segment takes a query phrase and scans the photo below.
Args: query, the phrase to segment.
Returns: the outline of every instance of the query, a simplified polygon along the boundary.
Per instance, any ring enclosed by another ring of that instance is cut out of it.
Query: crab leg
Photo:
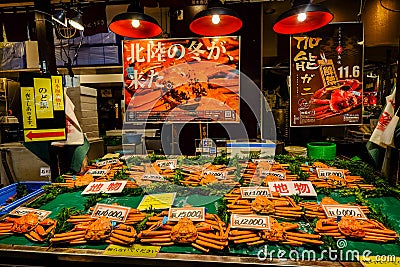
[[[150,238],[148,239],[140,239],[140,242],[147,243],[159,243],[166,242],[170,242],[173,240],[170,238]]]
[[[215,239],[210,239],[200,236],[199,237],[198,235],[197,240],[201,240],[209,243],[221,246],[226,246],[228,245],[228,241],[223,241],[225,242],[214,240]]]
[[[213,248],[219,250],[223,250],[224,246],[221,246],[206,242],[202,240],[197,239],[196,241],[195,239],[195,243],[201,246],[203,246]]]
[[[198,249],[204,252],[208,253],[209,251],[209,249],[203,247],[195,243],[190,244],[197,249]]]
[[[258,241],[260,240],[260,237],[256,236],[258,237],[247,238],[238,240],[234,240],[234,242],[235,244],[246,243]]]

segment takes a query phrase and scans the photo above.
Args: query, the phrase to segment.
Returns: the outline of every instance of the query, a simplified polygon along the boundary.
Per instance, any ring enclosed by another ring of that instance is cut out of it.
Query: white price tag
[[[46,218],[51,212],[51,211],[42,210],[30,208],[24,207],[18,207],[18,208],[14,210],[9,213],[11,215],[18,216],[22,216],[27,214],[31,212],[33,212],[37,214],[40,221]]]
[[[91,169],[87,171],[86,174],[90,174],[94,177],[99,177],[104,176],[110,171],[107,169]]]
[[[219,180],[225,180],[227,175],[226,172],[218,171],[208,170],[204,170],[203,172],[203,176],[205,176],[209,174],[213,175],[215,177]]]
[[[161,182],[166,180],[163,177],[163,176],[155,174],[144,174],[141,179],[141,180],[148,181]]]
[[[266,162],[270,164],[274,164],[275,162],[275,160],[273,159],[264,159],[260,158],[262,159],[254,159],[252,160],[253,162],[258,164],[258,163],[262,162]]]
[[[176,169],[177,165],[177,161],[176,159],[174,160],[156,160],[156,162],[157,166],[161,169]]]
[[[261,177],[265,177],[269,175],[271,175],[276,177],[280,179],[281,180],[285,180],[286,178],[286,173],[282,172],[271,171],[267,170],[260,169],[260,175]]]
[[[261,196],[272,197],[270,190],[268,187],[240,187],[241,194],[242,198],[248,198],[253,199],[257,197],[257,196]]]
[[[203,207],[191,207],[189,208],[171,208],[169,209],[168,218],[169,221],[179,221],[179,219],[187,217],[193,221],[204,221],[205,219],[205,208]]]
[[[270,228],[270,217],[268,216],[250,215],[232,214],[231,217],[231,228],[255,229],[258,230],[269,230]]]
[[[83,195],[87,194],[108,193],[121,193],[125,186],[126,186],[127,182],[126,180],[122,181],[118,181],[100,182],[93,182],[89,183],[81,194]]]
[[[328,218],[335,218],[345,216],[347,215],[355,217],[357,219],[362,219],[366,220],[368,219],[359,206],[341,205],[337,205],[331,204],[333,205],[322,205],[325,212]]]
[[[341,178],[345,178],[344,170],[342,169],[338,169],[320,168],[316,168],[317,172],[318,178],[322,179],[326,179],[331,175],[335,175]]]
[[[116,205],[110,205],[97,203],[91,216],[93,218],[98,218],[103,216],[108,218],[112,220],[113,221],[121,222],[125,222],[130,210],[130,208],[128,207]]]
[[[40,167],[40,176],[51,176],[51,171],[50,167]]]

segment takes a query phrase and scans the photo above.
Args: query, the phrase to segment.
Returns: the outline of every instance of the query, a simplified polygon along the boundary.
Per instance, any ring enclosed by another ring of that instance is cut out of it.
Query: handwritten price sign
[[[352,216],[358,219],[368,219],[359,206],[341,205],[323,205],[323,208],[328,218],[335,218],[347,215]]]
[[[262,170],[261,168],[260,172],[260,176],[263,177],[265,177],[269,175],[275,176],[276,177],[280,179],[281,180],[285,180],[286,178],[286,173],[282,172],[278,172],[266,170]]]
[[[231,217],[231,228],[255,229],[258,230],[269,230],[270,228],[270,217],[268,216],[248,215],[232,214]]]
[[[14,210],[9,213],[10,215],[19,216],[23,216],[31,212],[33,212],[38,215],[40,221],[46,218],[51,212],[51,211],[35,209],[31,208],[24,207],[20,207]]]
[[[205,219],[205,208],[203,207],[192,207],[190,208],[171,208],[169,209],[168,220],[171,221],[179,221],[179,219],[187,217],[193,221],[204,221]]]
[[[163,177],[163,176],[155,174],[144,174],[141,179],[142,180],[148,181],[161,182],[166,180]]]
[[[94,218],[98,218],[103,216],[108,218],[112,220],[113,221],[121,222],[125,222],[130,210],[130,208],[128,207],[116,205],[109,205],[97,203],[95,207],[91,217]]]
[[[90,174],[94,177],[99,177],[104,176],[110,171],[107,169],[91,169],[87,171],[86,174]]]
[[[275,162],[275,160],[273,159],[254,159],[252,160],[254,163],[258,163],[257,164],[261,162],[266,162],[270,164],[274,164]]]
[[[258,197],[256,196],[261,196],[272,197],[270,190],[268,187],[241,187],[240,189],[242,198],[248,198],[252,199]]]
[[[204,177],[205,176],[209,174],[213,175],[215,177],[219,180],[223,180],[226,179],[226,172],[217,171],[209,170],[204,170],[203,173]]]
[[[109,159],[111,160],[106,160],[97,162],[96,165],[96,166],[100,167],[104,166],[108,164],[112,165],[120,163],[119,159]]]
[[[157,166],[161,169],[176,169],[177,165],[177,161],[176,159],[174,160],[157,160],[156,162]]]
[[[335,175],[341,178],[345,178],[344,170],[342,169],[336,169],[320,168],[316,168],[318,177],[319,178],[327,179],[329,175]]]

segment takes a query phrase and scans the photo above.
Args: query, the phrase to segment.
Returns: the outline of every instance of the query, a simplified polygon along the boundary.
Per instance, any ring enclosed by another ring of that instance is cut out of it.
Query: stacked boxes
[[[97,90],[93,88],[82,86],[77,87],[71,87],[67,88],[67,94],[75,106],[75,113],[78,120],[83,131],[86,135],[88,139],[95,138],[99,138],[98,116],[97,107]]]

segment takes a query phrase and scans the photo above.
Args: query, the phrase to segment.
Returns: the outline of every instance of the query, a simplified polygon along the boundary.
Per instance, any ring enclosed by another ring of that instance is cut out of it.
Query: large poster
[[[332,23],[318,30],[302,35],[293,35],[290,40],[291,50],[290,60],[291,80],[291,103],[290,107],[291,119],[291,126],[320,126],[362,124],[363,85],[362,81],[363,75],[363,23],[351,22],[349,23]]]
[[[143,40],[124,40],[123,45],[124,93],[125,101],[125,122],[196,122],[200,121],[213,122],[239,122],[239,116],[239,42],[239,37],[208,37],[205,38],[165,39]]]

